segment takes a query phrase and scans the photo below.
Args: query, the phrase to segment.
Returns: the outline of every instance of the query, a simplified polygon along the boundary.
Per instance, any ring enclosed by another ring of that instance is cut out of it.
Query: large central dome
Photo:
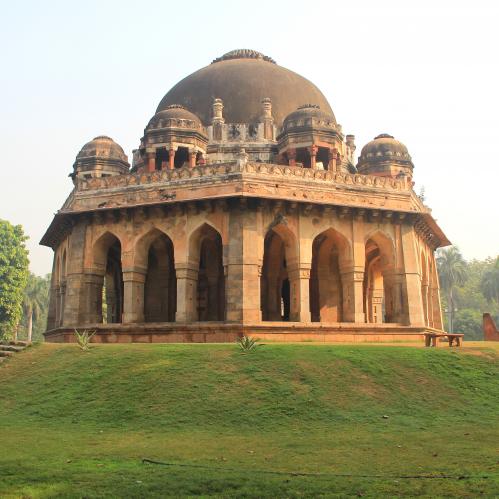
[[[261,115],[261,100],[268,97],[272,100],[272,114],[277,126],[281,126],[285,117],[299,107],[305,104],[317,105],[325,112],[333,114],[330,105],[322,93],[313,83],[301,76],[276,64],[272,59],[258,52],[250,50],[234,50],[217,59],[207,66],[186,77],[174,86],[164,97],[157,108],[158,113],[173,104],[181,104],[199,117],[206,126],[211,122],[213,98],[223,99],[225,121],[229,123],[247,123],[256,121]]]

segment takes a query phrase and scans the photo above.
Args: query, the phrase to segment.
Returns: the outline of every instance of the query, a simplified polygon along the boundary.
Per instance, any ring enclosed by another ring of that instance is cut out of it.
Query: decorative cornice
[[[119,188],[168,182],[169,184],[202,178],[207,180],[211,177],[225,176],[229,174],[238,173],[277,177],[285,179],[301,179],[331,184],[331,186],[340,185],[363,188],[372,188],[390,191],[410,191],[411,187],[405,179],[394,179],[390,177],[383,177],[368,175],[330,172],[331,171],[264,163],[256,163],[250,162],[244,163],[233,162],[175,169],[171,170],[167,169],[150,173],[136,173],[89,179],[77,179],[77,191],[89,191]]]

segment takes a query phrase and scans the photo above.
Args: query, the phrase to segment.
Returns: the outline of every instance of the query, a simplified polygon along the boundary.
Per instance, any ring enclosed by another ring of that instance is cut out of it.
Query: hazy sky
[[[176,82],[234,48],[252,48],[274,58],[277,63],[309,78],[327,97],[344,132],[356,135],[357,152],[378,133],[388,132],[406,144],[415,164],[416,191],[424,185],[427,202],[450,240],[459,246],[467,259],[499,254],[499,2],[495,1],[316,1],[147,1],[9,1],[1,0],[0,59],[0,137],[1,157],[0,218],[23,225],[28,235],[32,270],[39,275],[51,271],[52,249],[37,246],[41,236],[73,187],[68,175],[79,149],[95,136],[106,133],[122,145],[129,158],[162,97]]]

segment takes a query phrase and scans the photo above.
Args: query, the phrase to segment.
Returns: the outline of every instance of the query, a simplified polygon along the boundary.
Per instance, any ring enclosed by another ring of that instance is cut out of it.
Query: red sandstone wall
[[[484,341],[499,341],[499,332],[492,318],[489,313],[483,313],[483,321]]]

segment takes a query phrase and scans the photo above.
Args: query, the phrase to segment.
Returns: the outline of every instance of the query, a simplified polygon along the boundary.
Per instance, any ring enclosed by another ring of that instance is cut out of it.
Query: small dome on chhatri
[[[358,162],[358,167],[360,168],[367,163],[370,163],[378,161],[386,161],[390,160],[405,164],[412,167],[413,166],[411,157],[406,146],[401,142],[397,140],[391,135],[384,133],[377,136],[371,141],[363,147]]]
[[[298,124],[304,120],[311,119],[316,120],[319,124],[327,126],[335,126],[336,122],[335,115],[331,112],[327,112],[322,110],[318,104],[305,104],[298,107],[298,109],[289,114],[284,120],[284,127],[294,122]]]
[[[183,106],[178,104],[173,104],[168,106],[164,109],[158,112],[152,117],[147,126],[147,128],[161,128],[167,126],[171,126],[171,120],[185,120],[186,122],[184,125],[190,126],[192,128],[199,128],[202,126],[201,121],[196,115]]]
[[[96,170],[100,170],[108,174],[115,174],[126,173],[130,167],[127,156],[120,145],[111,138],[105,135],[101,135],[96,137],[84,145],[76,157],[73,167],[74,173],[85,172]]]
[[[121,146],[115,142],[112,138],[104,135],[101,135],[96,137],[84,145],[76,157],[76,161],[93,158],[113,160],[119,161],[128,164],[128,159]]]

